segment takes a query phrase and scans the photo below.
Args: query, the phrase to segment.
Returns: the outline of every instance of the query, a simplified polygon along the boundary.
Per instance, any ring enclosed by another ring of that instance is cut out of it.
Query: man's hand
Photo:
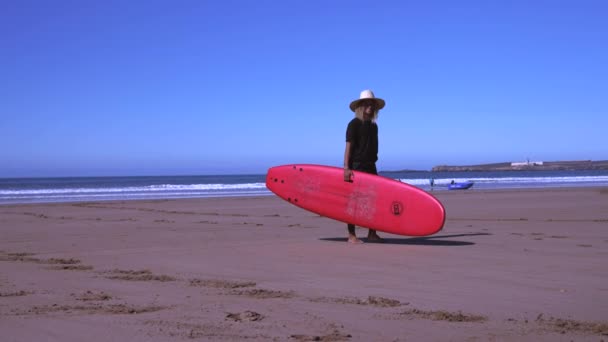
[[[348,168],[345,168],[344,171],[344,181],[347,182],[352,182],[353,173],[351,172],[353,171]]]

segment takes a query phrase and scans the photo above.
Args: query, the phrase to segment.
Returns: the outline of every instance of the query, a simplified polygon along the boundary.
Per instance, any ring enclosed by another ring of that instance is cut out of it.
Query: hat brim
[[[359,102],[363,101],[372,100],[376,102],[376,110],[378,110],[383,109],[385,105],[385,101],[383,99],[379,98],[364,98],[362,99],[358,99],[351,102],[349,108],[350,106],[351,111],[353,111],[354,112],[357,107],[359,103]]]

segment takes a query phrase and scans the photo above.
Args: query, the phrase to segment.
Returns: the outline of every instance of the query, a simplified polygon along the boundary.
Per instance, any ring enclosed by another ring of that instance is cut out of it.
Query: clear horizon
[[[38,1],[7,1],[0,5],[0,151],[0,178],[39,177],[247,174],[264,174],[270,166],[297,163],[342,166],[346,125],[353,115],[347,105],[365,89],[371,89],[387,102],[378,119],[380,139],[379,170],[428,170],[437,165],[471,165],[511,161],[608,160],[604,134],[608,123],[608,62],[608,2],[596,0],[530,1],[489,2],[485,1],[334,1],[330,3],[318,1],[297,2],[228,0],[220,2],[194,1]]]
[[[216,176],[256,176],[265,175],[266,171],[254,173],[241,173],[237,172],[233,173],[202,173],[198,174],[194,173],[188,173],[144,174],[127,174],[97,173],[83,174],[81,169],[79,172],[74,174],[50,175],[44,175],[38,176],[34,175],[30,176],[0,176],[0,179],[17,179],[21,178],[25,179],[30,178],[34,179],[39,178],[97,178],[112,177],[116,178],[127,177],[192,177],[207,176],[211,177]],[[377,171],[381,173],[390,172],[432,172],[432,168],[438,166],[444,166],[459,167],[488,165],[513,162],[518,162],[516,161],[503,161],[499,162],[461,165],[451,164],[452,165],[443,164],[435,165],[428,169],[412,169],[406,168],[380,169]],[[546,160],[542,162],[583,162],[589,160],[552,160],[550,161]],[[608,162],[608,160],[590,160],[594,162]],[[470,172],[468,171],[438,171],[441,172]],[[533,162],[541,162],[540,159]],[[472,171],[475,172],[486,172],[484,171]],[[556,171],[564,171],[562,170],[553,170]]]

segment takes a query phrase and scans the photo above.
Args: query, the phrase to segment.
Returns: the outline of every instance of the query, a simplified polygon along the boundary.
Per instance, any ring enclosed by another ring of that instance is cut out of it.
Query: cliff
[[[598,161],[585,160],[581,161],[555,161],[538,163],[514,163],[508,162],[488,164],[458,166],[440,165],[432,168],[432,172],[451,171],[514,171],[525,170],[536,171],[559,170],[608,170],[608,160]]]

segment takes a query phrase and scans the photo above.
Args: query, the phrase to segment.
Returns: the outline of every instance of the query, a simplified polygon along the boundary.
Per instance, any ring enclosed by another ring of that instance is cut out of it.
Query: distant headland
[[[580,161],[548,161],[550,162],[540,161],[510,162],[495,163],[489,164],[469,165],[459,166],[441,165],[433,167],[431,171],[435,172],[454,171],[520,171],[524,170],[529,171],[544,171],[567,170],[608,170],[608,160],[597,161],[587,160],[582,160]]]

